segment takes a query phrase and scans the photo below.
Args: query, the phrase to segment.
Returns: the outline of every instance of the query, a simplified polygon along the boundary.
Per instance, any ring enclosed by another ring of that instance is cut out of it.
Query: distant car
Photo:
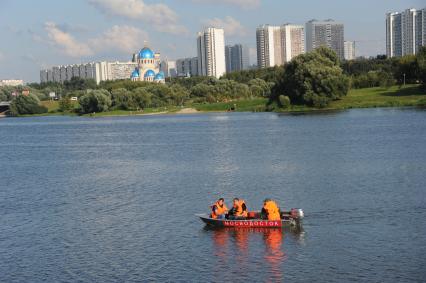
[[[73,101],[77,101],[78,99],[78,97],[71,97],[71,99],[69,100]]]
[[[54,97],[54,98],[52,99],[56,101],[60,99],[58,97]]]

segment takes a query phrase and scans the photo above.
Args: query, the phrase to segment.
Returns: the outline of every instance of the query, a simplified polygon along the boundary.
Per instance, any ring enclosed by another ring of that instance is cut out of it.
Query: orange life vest
[[[220,215],[221,215],[225,214],[228,209],[224,203],[223,206],[221,206],[219,205],[219,201],[218,201],[213,205],[211,206],[212,208],[211,218],[215,219]]]
[[[268,220],[279,220],[281,219],[280,212],[278,205],[273,201],[267,201],[264,205],[263,207],[267,214]]]
[[[247,209],[245,210],[243,210],[243,203],[245,206],[245,201],[243,200],[239,200],[237,204],[235,206],[234,204],[235,212],[235,216],[240,216],[247,217],[248,215]]]

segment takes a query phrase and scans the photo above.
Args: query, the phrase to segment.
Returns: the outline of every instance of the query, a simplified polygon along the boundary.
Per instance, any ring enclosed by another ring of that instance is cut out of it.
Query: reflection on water
[[[283,265],[287,258],[284,240],[286,236],[298,240],[302,240],[304,233],[302,227],[286,227],[281,229],[261,228],[217,228],[206,226],[203,229],[205,234],[210,236],[213,244],[214,258],[216,263],[214,269],[219,279],[224,269],[229,268],[230,264],[236,265],[237,275],[244,277],[248,271],[254,268],[251,256],[253,256],[264,263],[263,271],[272,282],[278,282],[283,280]]]

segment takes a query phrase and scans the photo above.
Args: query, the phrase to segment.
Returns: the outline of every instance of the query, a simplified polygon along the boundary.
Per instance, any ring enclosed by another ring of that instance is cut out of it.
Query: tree
[[[291,104],[289,97],[284,95],[280,95],[279,98],[279,103],[282,108],[288,108]]]
[[[79,99],[79,103],[81,108],[81,112],[83,113],[87,113],[100,112],[107,111],[111,105],[111,99],[109,96],[107,91],[103,90],[90,90],[92,91],[88,91],[88,93],[84,95]]]
[[[49,110],[45,107],[40,105],[40,101],[37,96],[36,96],[32,94],[27,95],[29,96],[24,95],[20,95],[15,98],[12,102],[10,106],[10,110],[13,116],[14,115],[36,114],[40,114],[45,113]]]
[[[416,60],[418,71],[418,76],[419,80],[422,84],[423,88],[426,89],[426,47],[424,46],[423,46],[417,55]]]
[[[112,106],[119,109],[126,110],[132,109],[135,108],[135,105],[132,92],[131,92],[124,88],[118,88],[111,91],[112,99]]]
[[[257,78],[255,79],[253,79],[248,82],[248,86],[249,86],[253,96],[260,97],[269,97],[271,89],[270,85],[264,80]]]
[[[277,84],[273,88],[270,104],[272,101],[279,102],[279,95],[283,93],[288,95],[292,103],[299,104],[304,104],[317,107],[325,107],[331,101],[346,95],[349,89],[349,78],[343,74],[342,70],[339,65],[339,61],[336,55],[331,49],[325,47],[321,47],[313,51],[298,56],[285,66],[284,72]]]
[[[59,102],[59,111],[63,112],[67,112],[73,109],[73,105],[70,99],[66,97],[63,97]]]
[[[132,94],[134,103],[137,108],[146,108],[151,106],[152,100],[151,101],[152,94],[142,87],[140,87],[135,89],[134,89]]]

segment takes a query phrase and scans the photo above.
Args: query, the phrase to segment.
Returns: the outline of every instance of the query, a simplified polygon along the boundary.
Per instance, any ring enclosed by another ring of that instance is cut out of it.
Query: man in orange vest
[[[228,208],[226,206],[224,202],[224,198],[220,198],[216,203],[211,206],[212,209],[211,218],[216,219],[223,219],[228,212]]]
[[[234,198],[233,203],[233,208],[230,210],[229,215],[229,219],[233,219],[235,220],[242,219],[246,219],[248,215],[248,212],[247,207],[244,200],[236,198]]]
[[[273,200],[269,199],[265,199],[261,214],[262,215],[262,219],[273,220],[279,220],[281,219],[281,215],[280,210],[277,204]]]

